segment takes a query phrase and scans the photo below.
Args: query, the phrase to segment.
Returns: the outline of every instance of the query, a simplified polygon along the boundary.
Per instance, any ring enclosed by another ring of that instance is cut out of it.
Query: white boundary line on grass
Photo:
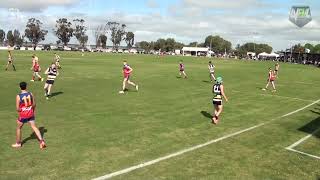
[[[301,108],[281,116],[273,119],[267,122],[263,123],[235,132],[221,137],[216,139],[211,140],[205,143],[193,146],[194,147],[187,148],[171,154],[152,160],[136,165],[127,168],[111,173],[92,179],[94,180],[104,180],[109,179],[113,177],[128,173],[137,169],[144,168],[144,167],[152,165],[171,158],[190,152],[209,145],[229,138],[233,137],[252,130],[260,127],[277,119],[289,116],[300,111],[305,109],[319,102],[320,102],[320,99],[317,100]]]
[[[315,130],[312,134],[311,134],[304,137],[299,140],[291,145],[285,148],[287,150],[298,153],[304,155],[308,156],[313,158],[320,159],[320,157],[318,156],[307,153],[294,149],[297,146],[311,137],[316,133],[319,131],[320,131],[320,129]]]
[[[313,102],[313,100],[304,99],[300,98],[285,96],[278,95],[274,94],[267,94],[259,93],[258,95],[262,96],[271,97],[276,97],[284,99],[288,99],[300,101],[311,102]],[[230,90],[233,92],[238,93],[242,93],[241,91],[235,90]]]
[[[301,101],[312,102],[314,101],[310,100],[298,98],[285,96],[282,96],[274,94],[258,94],[262,96],[275,97],[286,99],[298,100]]]
[[[314,158],[319,159],[320,161],[320,157],[318,156],[307,153],[297,150],[289,148],[286,148],[286,150],[298,153],[304,155]]]

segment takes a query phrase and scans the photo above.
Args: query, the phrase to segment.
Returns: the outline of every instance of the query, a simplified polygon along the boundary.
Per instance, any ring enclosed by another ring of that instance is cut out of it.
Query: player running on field
[[[13,63],[14,59],[10,50],[8,52],[8,61],[5,69],[7,72],[9,65],[12,65],[14,71],[16,71],[16,69]]]
[[[281,64],[277,63],[275,65],[275,75],[278,76],[280,65]]]
[[[60,69],[62,68],[60,64],[60,56],[58,54],[54,53],[55,57],[54,58],[55,63],[57,68]]]
[[[215,66],[211,63],[213,62],[209,61],[208,68],[209,70],[209,74],[211,82],[215,81],[216,79],[214,74],[215,72]]]
[[[39,60],[37,56],[35,55],[33,55],[32,58],[32,65],[31,70],[33,70],[32,80],[30,81],[34,82],[36,77],[37,77],[39,81],[43,81],[43,79],[39,74],[39,73],[41,70],[41,68],[39,64]]]
[[[275,83],[276,78],[276,74],[275,71],[273,71],[270,67],[269,69],[268,78],[266,87],[262,89],[262,90],[266,91],[268,88],[269,84],[271,84],[273,88],[273,92],[277,91],[276,90]]]
[[[123,82],[122,91],[118,92],[121,94],[123,94],[126,89],[126,85],[129,84],[135,87],[138,92],[138,85],[134,83],[131,80],[130,82],[130,77],[133,70],[127,63],[127,61],[124,61],[123,64],[124,65],[123,68],[123,73],[124,77]]]
[[[11,146],[15,148],[20,148],[22,145],[21,140],[22,132],[22,128],[25,123],[29,123],[31,127],[36,135],[40,143],[40,148],[42,149],[46,147],[46,145],[42,136],[39,130],[36,126],[35,121],[35,112],[36,104],[35,99],[32,93],[27,91],[27,83],[25,82],[21,82],[20,85],[21,93],[16,96],[16,109],[19,115],[17,122],[16,135],[16,143]]]
[[[216,82],[213,86],[212,93],[213,91],[214,96],[213,98],[214,112],[213,116],[212,121],[213,124],[217,124],[219,121],[220,120],[219,117],[223,110],[222,100],[223,102],[222,96],[228,103],[228,99],[225,94],[224,89],[222,77],[218,77],[216,78]]]
[[[185,72],[185,65],[184,65],[182,60],[180,60],[179,65],[179,72],[180,78],[183,74],[183,78],[187,78],[187,76]]]
[[[54,63],[52,63],[50,67],[45,71],[46,76],[47,74],[47,79],[45,84],[44,87],[46,99],[50,99],[49,98],[53,84],[54,84],[56,78],[59,74],[57,70],[56,64]]]

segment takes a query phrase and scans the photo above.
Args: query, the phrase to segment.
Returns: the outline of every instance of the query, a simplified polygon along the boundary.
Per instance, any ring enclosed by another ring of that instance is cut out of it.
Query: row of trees
[[[170,50],[171,52],[174,51],[176,49],[180,49],[185,45],[182,43],[174,41],[176,40],[172,38],[163,39],[161,38],[156,41],[146,42],[148,41],[143,41],[136,43],[136,46],[142,49],[143,49],[148,52],[152,51],[152,50],[169,52]]]
[[[246,44],[240,45],[238,44],[235,49],[235,51],[234,49],[235,54],[240,55],[246,55],[247,52],[256,52],[254,53],[259,54],[263,52],[270,53],[271,53],[273,49],[270,45],[266,44],[249,43],[244,43]]]
[[[27,23],[23,34],[18,31],[20,30],[9,30],[7,33],[0,29],[0,45],[5,43],[11,46],[22,46],[26,38],[32,44],[34,48],[42,41],[44,41],[49,31],[44,29],[43,24],[40,20],[34,18],[30,18]],[[107,35],[109,33],[113,47],[117,49],[123,41],[127,44],[127,47],[131,48],[135,42],[135,36],[133,32],[126,32],[126,24],[121,24],[117,22],[111,21],[104,24],[100,25],[93,29],[93,33],[97,47],[106,48],[108,39]],[[238,45],[233,50],[231,42],[219,36],[210,35],[205,38],[204,42],[200,43],[196,42],[191,42],[186,46],[210,47],[213,52],[220,53],[232,53],[244,55],[247,52],[254,52],[257,54],[264,52],[270,53],[273,50],[271,46],[266,44],[248,43],[242,45]],[[88,41],[87,29],[88,30],[84,19],[75,19],[70,21],[66,18],[57,19],[53,32],[58,39],[57,44],[61,44],[67,46],[73,36],[76,38],[80,46],[84,47]],[[177,49],[181,49],[185,44],[176,41],[172,38],[165,39],[161,38],[156,41],[146,42],[148,41],[143,41],[136,43],[136,46],[143,49],[148,52],[152,50],[159,50],[168,52]],[[301,53],[307,52],[312,53],[320,53],[320,44],[314,45],[308,43],[304,45],[298,44],[294,45],[291,49],[292,52]]]
[[[6,41],[10,46],[18,45],[22,45],[23,43],[24,35],[21,35],[19,31],[17,30],[9,30],[6,34],[1,28],[0,31],[0,44],[2,44]]]
[[[117,22],[107,22],[106,24],[97,26],[93,31],[95,39],[96,45],[98,47],[106,48],[107,42],[107,34],[110,33],[111,41],[113,45],[113,48],[117,49],[120,45],[122,41],[125,41],[128,47],[131,48],[134,43],[134,33],[126,31],[126,24],[121,24]],[[63,43],[66,47],[72,37],[75,36],[81,46],[84,47],[88,40],[87,29],[85,25],[85,20],[81,19],[77,19],[73,20],[74,25],[69,21],[65,18],[62,18],[56,21],[56,25],[54,30],[55,34],[59,40],[57,43]]]
[[[240,46],[239,44],[236,48],[237,49],[232,49],[232,44],[230,41],[226,40],[219,36],[213,36],[211,35],[206,37],[204,42],[203,43],[193,42],[189,43],[188,45],[178,42],[171,38],[165,39],[159,39],[155,42],[151,41],[152,42],[143,41],[136,43],[136,46],[143,49],[148,52],[152,50],[159,51],[159,50],[168,52],[169,51],[173,51],[176,49],[180,49],[184,46],[197,47],[209,47],[213,52],[218,53],[234,53],[238,55],[244,55],[248,52],[255,52],[258,54],[262,52],[272,53],[272,47],[266,44],[247,43]]]
[[[44,41],[48,31],[43,28],[43,23],[39,20],[34,18],[30,18],[26,24],[26,28],[23,35],[17,30],[10,30],[6,33],[0,28],[0,45],[5,43],[11,46],[22,46],[25,38],[29,40],[32,44],[34,48],[42,41]],[[115,22],[109,22],[104,25],[101,25],[94,29],[93,31],[96,42],[96,46],[106,48],[107,40],[107,34],[110,33],[111,41],[114,48],[118,48],[123,40],[130,49],[134,44],[134,32],[126,32],[126,25]],[[85,20],[81,19],[75,19],[71,22],[66,18],[61,18],[56,21],[55,29],[54,27],[53,32],[58,39],[57,44],[61,44],[67,46],[73,36],[74,36],[83,48],[88,41],[87,29],[88,29],[85,24]]]
[[[306,53],[320,54],[320,44],[315,45],[309,44],[311,43],[306,43],[304,46],[300,44],[295,44],[297,45],[292,46],[292,49],[291,47],[292,52],[299,53],[303,53],[308,52]]]

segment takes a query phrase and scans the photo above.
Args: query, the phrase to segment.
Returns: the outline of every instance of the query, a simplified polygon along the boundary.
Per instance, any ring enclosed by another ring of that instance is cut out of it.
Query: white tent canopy
[[[273,52],[269,54],[269,53],[264,52],[259,54],[258,53],[258,58],[263,57],[274,57],[278,58],[279,56],[279,55]]]
[[[209,52],[209,48],[203,47],[184,47],[183,46],[182,51],[183,56],[188,55],[186,56],[194,54],[196,56],[198,56],[198,53],[204,53],[208,54]]]
[[[268,55],[271,57],[277,57],[278,59],[279,56],[280,55],[273,52],[272,53]]]

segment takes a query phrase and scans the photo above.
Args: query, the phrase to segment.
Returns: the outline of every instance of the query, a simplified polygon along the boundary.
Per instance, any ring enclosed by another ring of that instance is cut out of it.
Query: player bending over
[[[16,69],[13,63],[14,58],[13,57],[11,52],[9,49],[8,54],[8,61],[5,69],[7,72],[9,65],[12,65],[14,71],[16,71]]]
[[[273,92],[277,91],[276,90],[275,85],[276,75],[275,71],[273,71],[270,67],[269,69],[268,78],[266,87],[262,89],[262,90],[266,91],[268,88],[269,84],[271,84],[273,88]]]
[[[62,68],[60,64],[60,56],[58,54],[54,53],[55,57],[54,58],[55,63],[57,68],[60,69]]]
[[[50,67],[45,71],[46,76],[47,74],[47,79],[45,85],[44,84],[45,95],[46,99],[50,99],[49,98],[51,91],[53,85],[56,78],[59,74],[57,70],[56,64],[54,63],[52,63]]]
[[[43,81],[43,79],[39,74],[39,73],[41,70],[41,68],[39,64],[39,60],[37,56],[35,55],[33,55],[32,58],[32,65],[31,70],[33,70],[32,80],[30,81],[34,82],[36,77],[37,77],[39,81]]]
[[[133,86],[135,86],[135,87],[138,92],[138,85],[134,83],[131,80],[130,82],[130,77],[133,70],[127,63],[127,61],[124,61],[123,64],[124,65],[123,68],[123,73],[124,77],[123,82],[122,91],[118,92],[121,94],[123,94],[126,89],[126,85],[129,84]]]
[[[228,103],[228,98],[226,96],[224,92],[224,87],[222,83],[223,83],[222,77],[218,77],[216,78],[216,82],[213,86],[212,93],[213,91],[214,96],[213,98],[214,112],[212,120],[213,125],[214,124],[218,124],[219,120],[219,117],[223,110],[222,100],[222,96]]]
[[[179,65],[179,72],[180,78],[183,74],[183,78],[187,78],[187,76],[185,72],[185,67],[182,60],[180,60]]]
[[[215,66],[211,63],[213,62],[209,61],[208,68],[209,70],[209,74],[211,82],[215,81],[216,79],[214,74],[215,72]]]
[[[21,140],[22,132],[22,128],[25,123],[29,123],[31,127],[36,135],[40,143],[40,148],[42,149],[46,147],[46,145],[42,136],[39,130],[36,126],[35,121],[35,112],[36,104],[35,99],[32,93],[27,91],[27,83],[25,82],[21,82],[20,85],[21,93],[16,96],[16,109],[19,115],[17,122],[16,135],[16,143],[11,146],[15,148],[20,148],[22,145]]]

